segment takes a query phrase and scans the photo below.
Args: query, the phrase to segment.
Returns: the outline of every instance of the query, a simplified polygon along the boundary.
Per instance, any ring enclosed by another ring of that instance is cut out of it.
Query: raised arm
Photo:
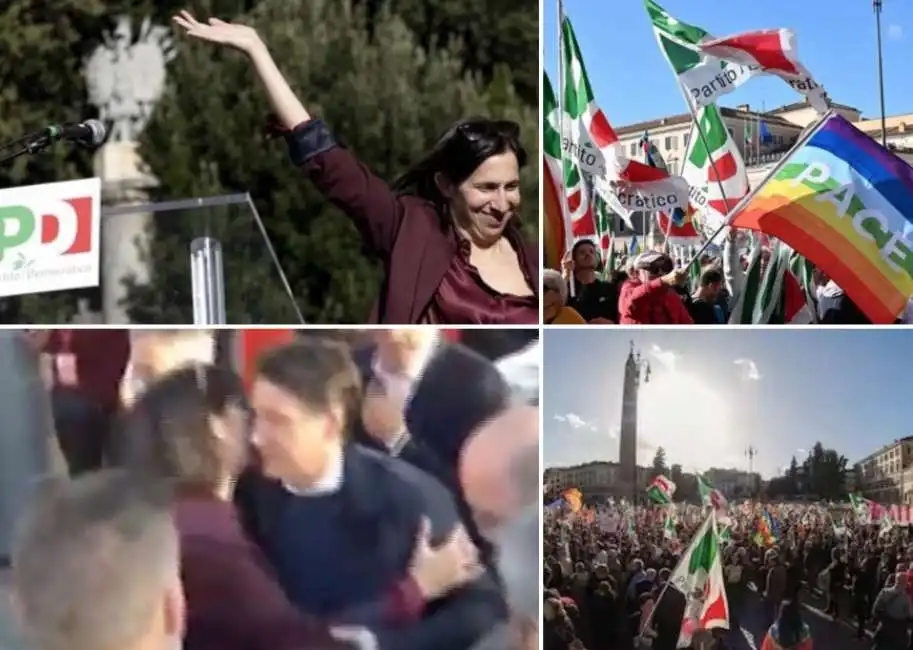
[[[366,244],[376,254],[382,257],[389,255],[405,211],[404,203],[394,194],[386,183],[375,175],[344,147],[339,146],[322,120],[316,119],[307,111],[282,74],[265,44],[254,29],[247,26],[229,23],[213,18],[206,23],[198,22],[188,11],[183,11],[173,19],[191,37],[235,48],[248,56],[263,85],[279,126],[285,133],[293,163],[302,168],[322,194],[351,218]]]

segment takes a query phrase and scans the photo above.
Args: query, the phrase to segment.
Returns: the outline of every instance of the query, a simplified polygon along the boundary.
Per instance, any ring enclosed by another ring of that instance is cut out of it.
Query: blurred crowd
[[[9,428],[0,442],[0,555],[10,563],[18,629],[27,650],[250,650],[374,648],[404,650],[538,648],[538,579],[534,574],[539,548],[538,394],[539,356],[536,330],[461,334],[442,330],[405,328],[352,333],[309,332],[238,354],[238,333],[191,330],[72,330],[0,332],[0,365],[14,378],[2,395]]]

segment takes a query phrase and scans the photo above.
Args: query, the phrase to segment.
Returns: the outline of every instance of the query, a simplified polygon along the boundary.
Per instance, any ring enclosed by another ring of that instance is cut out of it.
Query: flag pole
[[[565,90],[564,67],[564,46],[563,25],[565,16],[564,11],[563,0],[557,0],[558,20],[557,19],[558,35],[558,82],[559,86],[558,101],[560,140],[561,144],[560,155],[561,179],[561,205],[565,230],[566,254],[573,250],[573,228],[570,220],[571,216],[566,190],[565,155],[565,112],[564,108]],[[576,278],[572,272],[568,288],[570,297],[575,297]],[[586,191],[585,183],[582,190]]]
[[[881,116],[881,140],[883,148],[887,148],[886,135],[885,101],[884,96],[883,67],[882,52],[881,29],[881,22],[882,0],[873,0],[873,5],[876,21],[878,60],[878,68]]]
[[[738,204],[729,210],[726,220],[701,247],[685,267],[686,271],[704,252],[713,240],[721,233],[724,228],[728,227],[734,217],[756,195],[758,191],[786,165],[794,153],[818,132],[829,118],[833,115],[835,111],[831,110],[819,119],[816,124],[800,137],[793,147],[782,157],[760,184],[740,200]]]

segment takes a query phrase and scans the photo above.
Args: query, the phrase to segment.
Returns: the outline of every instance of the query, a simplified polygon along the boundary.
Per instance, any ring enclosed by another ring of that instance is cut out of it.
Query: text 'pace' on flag
[[[905,235],[913,218],[913,169],[897,156],[881,146],[836,113],[828,113],[780,163],[766,180],[735,208],[730,218],[730,226],[757,230],[782,240],[833,279],[873,322],[879,324],[893,323],[913,293],[913,244]]]

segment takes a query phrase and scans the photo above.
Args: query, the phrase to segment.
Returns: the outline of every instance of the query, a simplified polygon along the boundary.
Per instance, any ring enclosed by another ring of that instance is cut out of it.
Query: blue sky
[[[874,118],[880,114],[877,74],[876,31],[871,0],[657,0],[671,15],[721,37],[744,31],[768,28],[792,28],[797,34],[800,59],[833,100],[860,109],[865,117]],[[565,0],[565,11],[574,26],[597,102],[616,128],[645,120],[686,112],[687,108],[670,70],[657,45],[642,0]],[[910,57],[913,53],[913,0],[883,0],[882,27],[886,111],[888,115],[913,112],[913,77],[910,73]],[[729,106],[743,104],[770,109],[802,99],[779,78],[754,78],[719,103]],[[543,0],[543,35],[545,68],[553,84],[557,86],[557,1]]]
[[[639,464],[650,464],[656,446],[666,447],[669,463],[680,462],[688,472],[713,466],[749,468],[744,452],[749,445],[757,449],[754,468],[769,477],[795,455],[801,456],[818,440],[855,461],[894,439],[913,434],[913,330],[891,329],[840,330],[818,329],[751,329],[699,330],[685,328],[676,330],[547,329],[544,334],[544,417],[543,450],[546,467],[563,466],[594,460],[618,460],[617,430],[621,412],[623,369],[632,339],[651,365],[651,380],[642,387],[639,402]]]

